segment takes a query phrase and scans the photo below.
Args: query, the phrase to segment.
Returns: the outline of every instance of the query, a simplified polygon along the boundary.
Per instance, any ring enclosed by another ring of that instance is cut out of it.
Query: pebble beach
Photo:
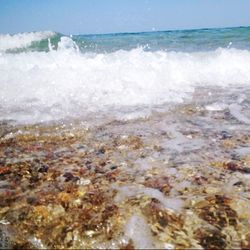
[[[0,127],[0,248],[31,249],[166,249],[250,249],[250,134],[249,91],[240,89],[226,92],[215,88],[196,90],[192,99],[184,103],[167,107],[161,113],[156,110],[146,117],[127,120],[117,120],[107,119],[95,124],[86,124],[78,121],[56,122],[28,125],[20,125],[2,121]]]

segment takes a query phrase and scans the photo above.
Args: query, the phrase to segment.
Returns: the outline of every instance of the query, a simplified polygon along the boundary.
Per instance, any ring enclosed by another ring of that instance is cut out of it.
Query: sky
[[[0,33],[14,33],[36,31],[50,30],[60,32],[64,34],[95,34],[127,32],[134,32],[158,30],[189,29],[202,28],[225,27],[250,26],[250,0],[0,0]]]

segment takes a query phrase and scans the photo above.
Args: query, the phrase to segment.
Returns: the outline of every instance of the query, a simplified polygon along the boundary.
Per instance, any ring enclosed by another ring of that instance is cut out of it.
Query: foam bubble
[[[0,52],[7,51],[5,50],[11,49],[24,48],[30,46],[32,42],[41,40],[46,39],[55,35],[55,33],[51,31],[45,31],[43,32],[37,32],[23,33],[19,33],[14,35],[6,34],[0,34]]]
[[[13,119],[19,122],[29,123],[55,120],[70,117],[78,118],[94,112],[112,112],[121,114],[124,110],[124,115],[130,117],[128,110],[133,110],[133,114],[140,114],[142,109],[147,110],[156,105],[161,105],[165,103],[178,103],[191,96],[197,86],[217,85],[226,87],[232,84],[245,85],[250,83],[250,52],[245,50],[231,49],[218,49],[214,51],[190,53],[158,51],[152,52],[146,52],[141,48],[125,51],[121,50],[111,53],[80,53],[71,38],[66,39],[62,37],[57,50],[52,50],[48,52],[30,52],[15,54],[0,54],[0,82],[1,86],[0,99],[0,118],[5,119]]]
[[[133,243],[136,249],[152,249],[154,248],[153,241],[149,226],[148,225],[144,218],[142,216],[135,214],[131,216],[127,223],[125,227],[125,236],[133,240]]]
[[[76,44],[71,38],[63,36],[62,38],[61,36],[60,42],[58,44],[58,50],[71,50],[79,52],[79,48]]]

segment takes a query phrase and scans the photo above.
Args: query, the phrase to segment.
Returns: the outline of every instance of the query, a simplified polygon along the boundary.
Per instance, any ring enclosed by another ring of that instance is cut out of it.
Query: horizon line
[[[139,34],[146,33],[163,32],[167,32],[184,31],[202,30],[220,29],[224,29],[241,28],[250,28],[250,25],[239,25],[241,26],[237,26],[219,27],[213,27],[195,28],[174,29],[160,30],[155,30],[137,31],[131,32],[127,31],[123,32],[117,32],[99,33],[91,33],[79,34],[81,33],[76,34],[72,34],[68,33],[64,35],[67,35],[77,36],[82,35],[86,36],[103,35],[112,35],[129,34]],[[58,33],[65,34],[63,33],[55,31],[52,31]]]
[[[157,30],[153,30],[135,31],[131,32],[127,31],[121,32],[117,32],[97,33],[82,33],[84,34],[78,33],[74,34],[70,33],[63,33],[63,32],[46,29],[44,30],[26,31],[14,33],[0,33],[0,35],[8,35],[6,34],[12,35],[26,33],[39,32],[43,32],[50,31],[56,33],[63,34],[61,35],[76,36],[81,36],[79,35],[88,36],[94,36],[105,35],[110,36],[108,35],[134,34],[152,33],[157,32],[167,32],[186,31],[204,30],[219,29],[223,29],[242,28],[250,28],[250,25],[240,25],[240,26],[217,27],[213,27],[193,28],[175,29]]]

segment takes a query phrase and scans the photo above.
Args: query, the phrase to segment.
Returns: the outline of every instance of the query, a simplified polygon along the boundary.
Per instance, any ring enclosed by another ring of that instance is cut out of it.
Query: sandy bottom
[[[97,125],[87,126],[79,122],[24,126],[2,122],[0,129],[0,248],[72,248],[76,249],[101,248],[131,249],[135,248],[196,249],[250,249],[250,135],[249,92],[236,91],[225,93],[215,90],[210,93],[203,90],[195,93],[193,100],[188,103],[169,108],[162,112],[154,112],[147,118],[134,119],[129,121],[107,121]]]

